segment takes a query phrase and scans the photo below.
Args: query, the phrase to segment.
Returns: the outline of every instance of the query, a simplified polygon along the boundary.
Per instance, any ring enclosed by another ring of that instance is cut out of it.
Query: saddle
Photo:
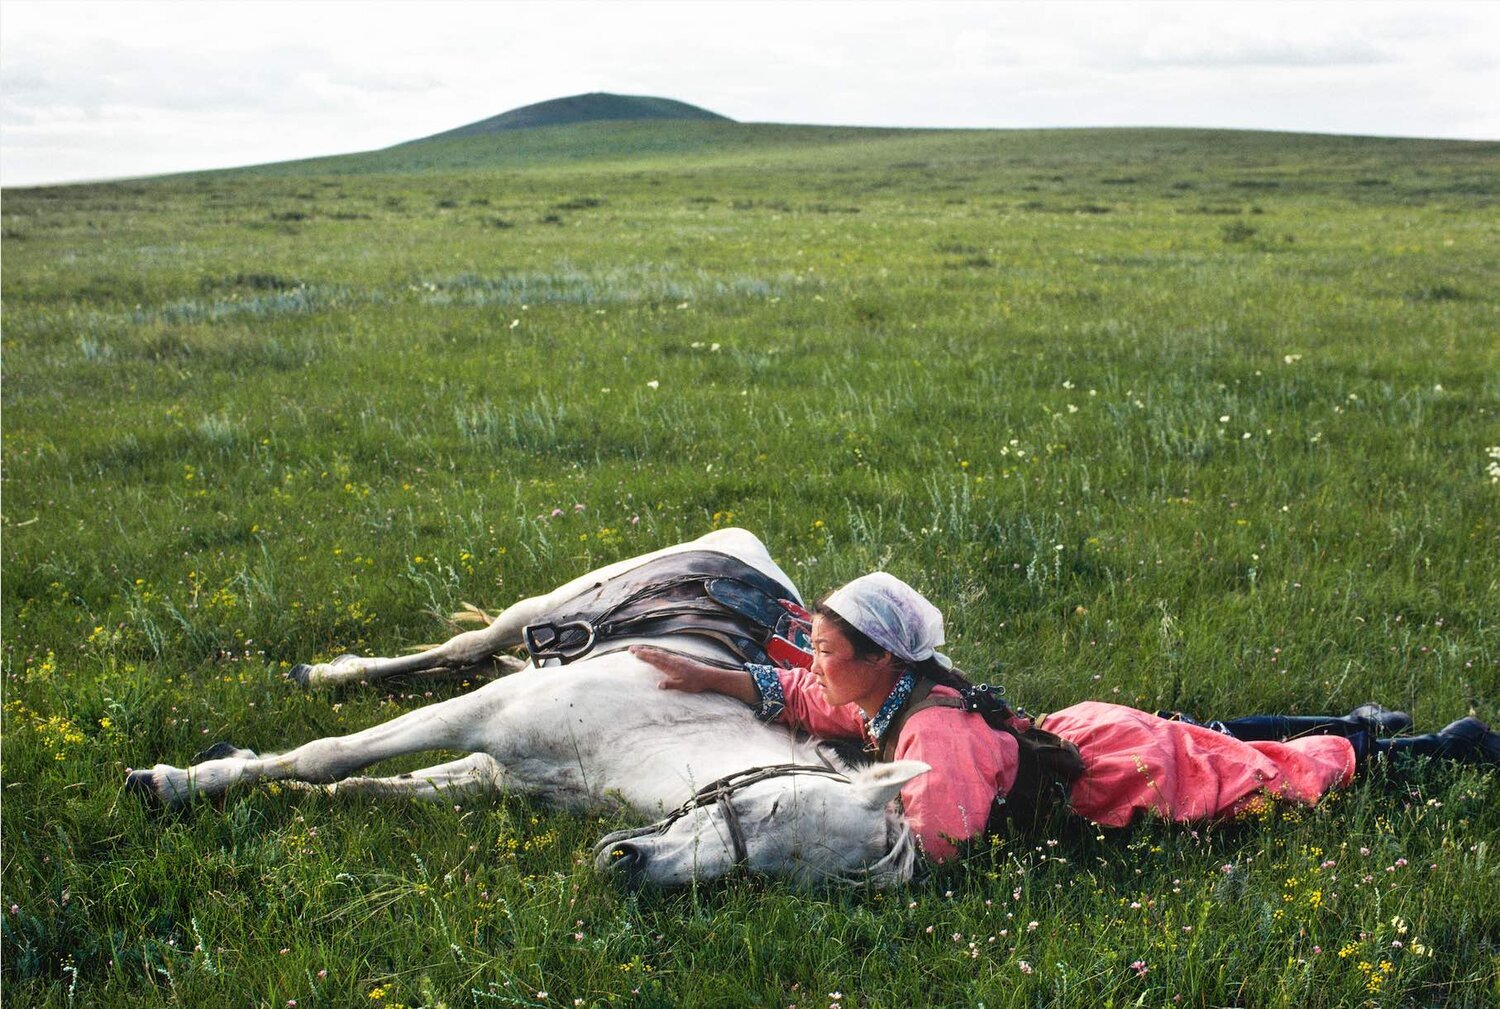
[[[797,602],[795,589],[730,555],[710,550],[693,550],[658,557],[615,577],[599,581],[559,606],[546,619],[523,627],[523,640],[534,662],[567,664],[593,653],[617,650],[627,640],[689,633],[712,642],[739,664],[811,665],[811,655],[806,649],[806,629],[811,617]]]

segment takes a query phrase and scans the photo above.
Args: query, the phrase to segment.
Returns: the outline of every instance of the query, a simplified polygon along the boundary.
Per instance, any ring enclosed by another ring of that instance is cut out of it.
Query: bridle
[[[785,763],[755,767],[729,774],[706,785],[661,820],[642,828],[612,834],[601,841],[599,847],[649,835],[658,836],[665,834],[672,826],[695,810],[716,805],[724,822],[733,856],[732,871],[745,872],[749,866],[749,854],[742,826],[732,802],[735,793],[749,786],[772,778],[801,775],[821,777],[849,784],[852,779],[828,765]],[[888,876],[893,871],[908,871],[915,858],[914,840],[908,825],[902,820],[893,838],[888,835],[889,850],[873,864],[861,870],[835,874],[833,878],[850,883],[868,882]]]

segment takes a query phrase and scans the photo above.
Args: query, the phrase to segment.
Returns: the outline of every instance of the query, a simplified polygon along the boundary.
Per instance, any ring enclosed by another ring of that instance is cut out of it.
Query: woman
[[[1377,733],[1407,727],[1407,716],[1368,704],[1347,716],[1291,719],[1273,715],[1207,725],[1100,702],[1083,702],[1040,719],[1041,732],[982,687],[971,686],[936,649],[944,640],[942,615],[929,601],[899,579],[879,571],[856,579],[814,605],[811,635],[813,660],[807,670],[755,665],[729,670],[645,646],[631,651],[663,672],[662,688],[723,693],[751,705],[762,720],[787,722],[827,738],[858,739],[882,759],[919,759],[933,768],[902,789],[904,811],[927,856],[941,862],[956,853],[958,844],[985,834],[997,815],[1036,817],[1063,794],[1071,811],[1101,825],[1123,827],[1145,812],[1180,821],[1237,815],[1267,796],[1307,804],[1350,781],[1359,760],[1393,750],[1500,763],[1500,736],[1475,718],[1462,719],[1435,735],[1386,740]],[[1270,733],[1306,733],[1292,739],[1266,739]]]

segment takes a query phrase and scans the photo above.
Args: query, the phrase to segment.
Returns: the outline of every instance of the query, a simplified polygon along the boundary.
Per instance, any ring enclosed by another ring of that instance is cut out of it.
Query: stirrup
[[[560,623],[541,623],[525,625],[522,632],[525,645],[534,660],[543,661],[556,658],[562,665],[582,657],[591,651],[596,641],[596,633],[592,624],[584,620],[577,620]],[[563,636],[570,631],[582,631],[585,636],[581,644],[568,647],[563,644]]]

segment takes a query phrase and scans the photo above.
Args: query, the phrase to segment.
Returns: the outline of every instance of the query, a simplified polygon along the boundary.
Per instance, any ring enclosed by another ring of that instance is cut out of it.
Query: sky
[[[1500,139],[1500,2],[1125,2],[879,2],[752,2],[380,0],[0,0],[0,184],[11,186],[138,176],[375,149],[442,131],[538,101],[592,91],[672,97],[742,121],[914,127],[1025,128],[1104,126],[1189,126],[1490,140]]]

